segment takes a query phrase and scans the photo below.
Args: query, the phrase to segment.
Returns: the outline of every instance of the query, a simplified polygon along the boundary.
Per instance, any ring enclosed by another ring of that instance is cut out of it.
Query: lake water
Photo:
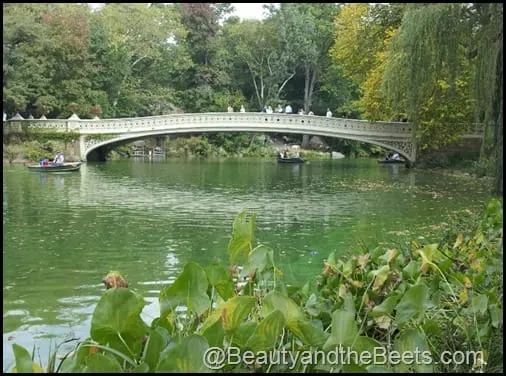
[[[142,159],[83,165],[79,172],[48,174],[28,171],[23,165],[3,166],[3,316],[3,370],[10,370],[13,364],[12,343],[17,343],[31,350],[36,345],[36,359],[46,363],[50,342],[57,343],[70,338],[88,337],[92,312],[104,288],[101,280],[111,270],[121,271],[127,278],[132,288],[144,295],[148,303],[142,315],[148,323],[158,314],[157,299],[160,288],[173,282],[186,262],[195,261],[203,265],[216,261],[228,264],[227,246],[235,216],[243,210],[257,213],[256,240],[273,248],[276,262],[287,280],[302,286],[306,280],[313,280],[322,268],[323,260],[333,251],[338,255],[357,250],[362,246],[403,247],[413,239],[425,242],[436,240],[453,213],[481,210],[489,199],[488,187],[477,179],[450,177],[397,165],[379,165],[372,159],[314,161],[303,165],[278,164],[270,160],[165,160],[161,161]]]

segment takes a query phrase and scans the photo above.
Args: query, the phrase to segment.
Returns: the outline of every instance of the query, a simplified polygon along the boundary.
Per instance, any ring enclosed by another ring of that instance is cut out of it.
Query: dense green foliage
[[[395,112],[406,113],[408,118],[414,125],[414,129],[420,141],[420,149],[448,144],[467,131],[471,120],[485,123],[485,135],[481,159],[490,160],[496,178],[495,190],[502,195],[502,101],[502,62],[503,4],[459,4],[430,4],[410,6],[403,17],[402,23],[393,38],[388,50],[389,56],[383,81],[385,97],[391,104]]]
[[[481,163],[488,166],[488,173],[496,177],[495,190],[502,194],[502,30],[503,5],[471,3],[439,4],[388,4],[286,3],[268,6],[267,17],[263,21],[242,20],[231,16],[231,3],[187,3],[141,4],[109,3],[94,11],[85,4],[4,4],[3,43],[3,108],[10,115],[16,114],[65,118],[75,112],[82,118],[140,116],[187,112],[225,111],[230,104],[237,111],[242,104],[249,111],[260,111],[263,107],[290,104],[295,111],[301,108],[322,116],[329,107],[334,115],[372,120],[407,120],[413,123],[419,151],[441,147],[453,142],[470,129],[471,122],[486,123]]]
[[[502,203],[491,199],[481,218],[476,216],[455,219],[453,224],[437,244],[423,244],[413,241],[409,249],[392,249],[381,247],[357,250],[337,260],[330,254],[317,281],[297,287],[285,284],[282,271],[276,266],[274,251],[255,240],[255,216],[242,212],[235,218],[228,250],[230,269],[221,264],[202,266],[192,262],[186,264],[176,280],[160,292],[160,316],[147,324],[139,317],[146,301],[131,288],[111,286],[101,297],[92,316],[90,337],[82,342],[57,367],[54,353],[47,371],[88,372],[97,371],[128,372],[188,372],[210,371],[204,362],[204,355],[210,347],[227,348],[234,347],[259,354],[263,351],[284,351],[293,355],[297,352],[308,351],[326,354],[344,345],[358,352],[375,352],[374,348],[400,352],[411,351],[412,355],[407,361],[391,360],[383,364],[368,364],[355,361],[332,365],[314,362],[307,364],[300,358],[294,363],[210,364],[224,371],[312,372],[316,371],[369,372],[389,371],[438,372],[503,371],[502,322],[503,298]],[[13,344],[17,370],[39,369],[22,347]],[[451,359],[451,353],[475,351],[469,362],[454,361],[433,363],[429,360]],[[418,351],[424,355],[415,363],[412,356]]]
[[[53,159],[57,152],[62,152],[71,160],[78,160],[79,156],[75,148],[80,137],[79,133],[73,132],[59,132],[43,129],[26,129],[20,132],[12,132],[4,136],[3,157],[10,162],[16,159],[27,160],[33,162],[37,162],[42,158]]]

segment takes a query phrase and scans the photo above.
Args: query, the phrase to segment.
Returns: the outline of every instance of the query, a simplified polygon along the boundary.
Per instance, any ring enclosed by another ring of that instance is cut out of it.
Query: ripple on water
[[[13,335],[19,343],[30,349],[35,341],[46,351],[49,344],[39,337],[49,334],[60,341],[72,334],[82,338],[88,336],[92,310],[104,290],[101,280],[108,271],[117,270],[126,276],[133,288],[144,296],[148,303],[143,310],[143,319],[150,321],[159,315],[158,298],[160,289],[171,284],[188,260],[207,265],[212,262],[228,263],[227,247],[234,217],[242,210],[257,213],[257,239],[271,247],[282,260],[279,267],[295,281],[301,281],[321,269],[322,260],[332,251],[355,250],[359,240],[388,245],[400,237],[393,232],[409,228],[411,237],[424,235],[417,227],[442,223],[448,213],[464,206],[473,210],[483,204],[485,197],[479,197],[457,181],[445,185],[445,178],[424,177],[424,173],[400,170],[395,177],[391,169],[379,168],[375,160],[369,165],[352,160],[312,164],[295,168],[262,162],[221,163],[206,161],[169,161],[160,164],[115,162],[83,165],[81,173],[64,177],[64,184],[55,196],[56,181],[43,181],[20,168],[4,179],[4,341],[4,361],[12,361],[12,350],[6,334]],[[23,322],[23,316],[44,321]]]

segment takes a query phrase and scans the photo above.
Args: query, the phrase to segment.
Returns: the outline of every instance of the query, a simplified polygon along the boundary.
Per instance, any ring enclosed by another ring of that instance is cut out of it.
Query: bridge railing
[[[197,114],[178,114],[132,118],[124,118],[93,120],[89,119],[57,119],[39,120],[31,119],[6,121],[10,130],[19,130],[23,128],[36,129],[53,129],[59,131],[78,131],[82,133],[98,133],[132,131],[153,130],[172,126],[208,124],[245,124],[274,126],[279,125],[306,128],[327,128],[353,132],[360,131],[385,133],[394,133],[400,136],[404,134],[407,135],[411,133],[411,127],[409,123],[399,122],[371,122],[363,120],[340,118],[329,118],[320,116],[276,114],[256,113],[201,113]]]
[[[96,119],[13,119],[3,122],[4,134],[14,131],[21,131],[25,129],[49,129],[57,131],[72,131],[84,134],[117,133],[147,131],[190,125],[196,127],[200,124],[217,125],[239,125],[246,124],[264,128],[278,125],[309,130],[314,129],[324,129],[354,133],[361,133],[396,136],[404,138],[411,137],[411,124],[404,122],[370,122],[366,120],[361,120],[342,118],[329,118],[321,116],[254,113],[221,113],[176,114],[133,118]],[[470,128],[468,123],[461,126],[471,129],[462,137],[483,137],[484,123],[473,123]]]

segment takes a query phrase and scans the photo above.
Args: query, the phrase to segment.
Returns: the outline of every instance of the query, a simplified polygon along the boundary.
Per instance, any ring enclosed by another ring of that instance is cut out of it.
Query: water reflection
[[[299,164],[293,164],[292,167],[292,173],[295,175],[300,175],[301,167],[301,165]]]
[[[399,165],[397,164],[393,164],[391,165],[392,177],[397,178],[399,173]]]
[[[39,173],[39,179],[41,184],[44,185],[53,185],[58,188],[62,188],[65,184],[65,178],[63,175],[54,173],[55,174],[45,173]]]

